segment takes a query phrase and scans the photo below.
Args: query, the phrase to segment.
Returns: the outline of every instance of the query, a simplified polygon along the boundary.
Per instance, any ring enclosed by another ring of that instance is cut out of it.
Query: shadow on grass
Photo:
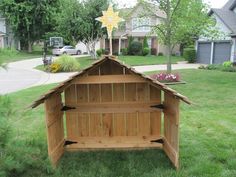
[[[148,176],[167,176],[165,175],[176,173],[176,172],[171,163],[167,157],[162,150],[156,149],[154,150],[148,150],[126,151],[103,151],[81,152],[66,152],[62,158],[57,169],[57,176],[79,176],[90,177],[94,176],[109,177],[113,177],[117,176],[122,177],[128,177],[135,176],[133,177]]]

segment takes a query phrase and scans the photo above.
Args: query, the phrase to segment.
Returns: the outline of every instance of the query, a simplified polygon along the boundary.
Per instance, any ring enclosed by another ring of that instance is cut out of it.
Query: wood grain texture
[[[114,115],[113,122],[114,134],[112,135],[117,136],[126,136],[126,125],[125,114],[123,113],[115,113]]]

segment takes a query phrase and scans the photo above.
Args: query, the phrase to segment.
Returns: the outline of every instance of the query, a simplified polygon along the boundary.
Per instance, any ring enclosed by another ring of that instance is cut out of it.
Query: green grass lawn
[[[122,61],[124,61],[124,63],[132,66],[147,65],[165,64],[167,63],[166,57],[164,56],[157,56],[151,55],[153,56],[119,56],[119,59]],[[172,56],[172,62],[173,64],[178,62],[179,61],[183,61],[184,59],[182,57]]]
[[[163,56],[119,56],[118,58],[126,64],[132,66],[147,65],[162,64],[166,64],[166,58]],[[79,57],[78,60],[80,64],[80,68],[81,70],[87,67],[92,64],[95,60],[91,59],[91,57]],[[173,64],[179,62],[177,61],[182,61],[185,60],[181,57],[177,57],[173,56],[172,58],[172,62]],[[35,68],[39,70],[45,71],[47,69],[42,65],[40,65]]]
[[[9,176],[27,176],[82,177],[91,177],[95,176],[104,177],[175,177],[232,177],[236,176],[236,143],[235,139],[236,131],[236,111],[235,107],[236,103],[236,74],[216,71],[200,70],[180,70],[181,78],[188,83],[184,85],[176,85],[171,87],[188,97],[194,104],[190,106],[183,103],[181,105],[180,134],[180,170],[176,171],[172,166],[165,154],[160,150],[126,151],[128,152],[112,151],[65,153],[59,164],[57,169],[52,169],[47,158],[47,150],[43,106],[33,110],[26,110],[25,107],[30,104],[42,94],[55,85],[50,85],[32,88],[8,95],[13,102],[15,113],[10,119],[13,130],[8,147],[13,153],[9,155],[7,163],[10,167],[6,168],[10,171]]]
[[[16,61],[21,60],[37,58],[42,57],[42,52],[38,51],[33,51],[32,53],[28,53],[23,51],[18,52],[20,51],[12,50],[13,51],[9,50],[10,51],[3,50],[5,51],[0,50],[0,62],[3,63],[7,63]]]

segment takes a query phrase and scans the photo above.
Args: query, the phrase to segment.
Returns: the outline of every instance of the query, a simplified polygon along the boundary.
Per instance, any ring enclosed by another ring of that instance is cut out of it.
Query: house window
[[[133,18],[132,21],[132,29],[133,31],[142,32],[146,32],[150,31],[150,18],[144,17],[146,18]]]

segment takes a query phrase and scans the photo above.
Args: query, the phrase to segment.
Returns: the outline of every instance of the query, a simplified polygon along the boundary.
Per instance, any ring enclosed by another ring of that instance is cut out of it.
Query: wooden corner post
[[[50,97],[46,100],[45,101],[46,124],[47,136],[48,147],[48,151],[49,157],[53,165],[55,166],[60,158],[64,152],[64,135],[63,116],[63,111],[61,111],[62,105],[61,94],[57,93],[56,94]]]
[[[165,93],[164,98],[164,108],[165,106],[164,113],[164,143],[163,148],[165,152],[173,164],[176,168],[177,170],[179,167],[179,103],[180,101],[172,95],[168,93]]]

